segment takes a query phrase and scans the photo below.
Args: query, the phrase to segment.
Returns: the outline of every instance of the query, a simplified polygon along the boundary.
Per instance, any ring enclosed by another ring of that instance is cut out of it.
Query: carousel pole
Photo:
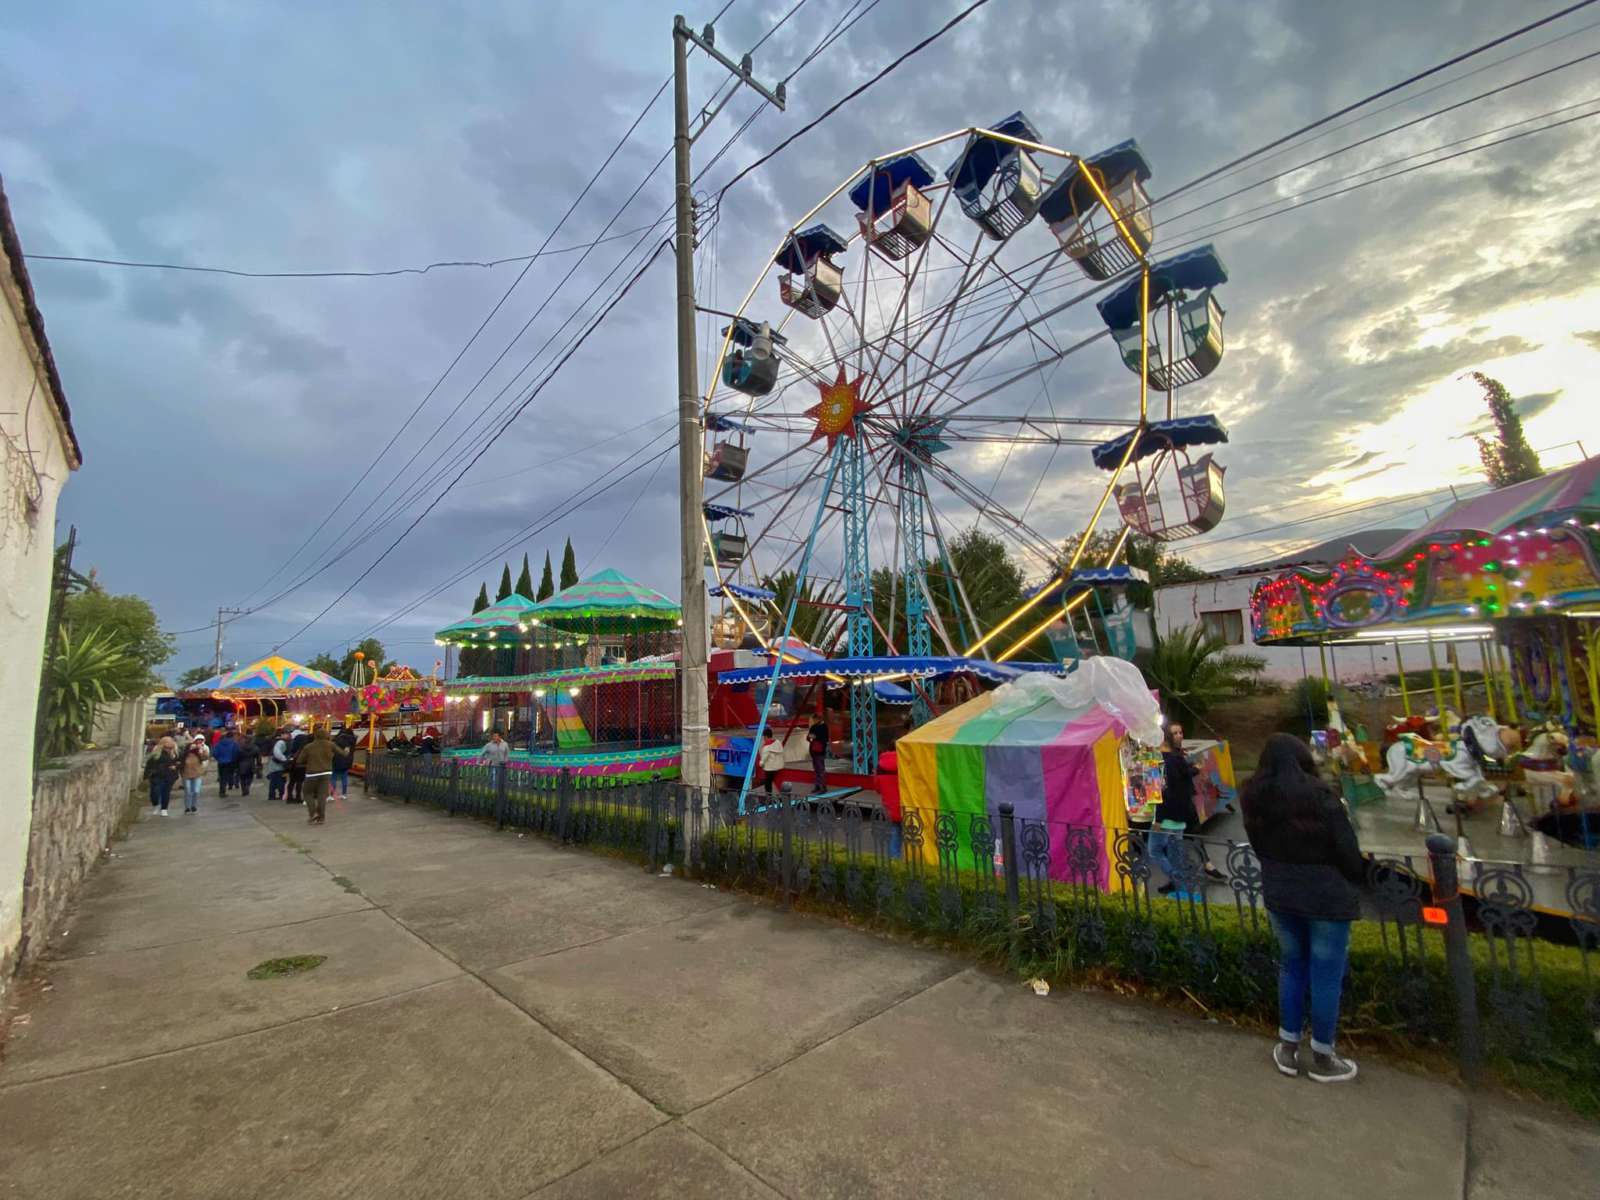
[[[1488,714],[1498,725],[1499,721],[1495,696],[1495,680],[1490,662],[1489,639],[1479,640],[1478,646]]]
[[[1517,688],[1514,667],[1507,647],[1502,658],[1502,648],[1496,639],[1491,644],[1497,667],[1497,674],[1501,675],[1503,680],[1505,704],[1507,711],[1507,724],[1514,726],[1520,723],[1519,708],[1516,702],[1516,692]]]
[[[1439,668],[1432,634],[1430,629],[1427,633],[1427,646],[1431,672],[1432,688],[1435,699],[1435,711],[1442,723],[1445,711],[1445,707]]]
[[[1411,706],[1402,656],[1400,639],[1396,638],[1394,642],[1394,648],[1396,665],[1403,711],[1403,715],[1408,719],[1412,716]]]
[[[1465,709],[1459,660],[1459,655],[1454,642],[1448,642],[1445,647],[1447,659],[1451,668],[1455,706],[1458,717],[1465,717]]]

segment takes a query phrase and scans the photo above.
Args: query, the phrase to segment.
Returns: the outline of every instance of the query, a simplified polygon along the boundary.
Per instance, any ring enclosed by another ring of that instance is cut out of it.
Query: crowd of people
[[[346,798],[358,738],[347,726],[318,728],[314,733],[292,724],[273,729],[260,723],[254,734],[231,725],[209,734],[178,727],[173,733],[156,739],[148,748],[144,769],[153,814],[167,817],[171,795],[178,781],[182,782],[185,815],[199,812],[202,785],[209,763],[215,763],[217,794],[222,799],[234,790],[247,797],[258,778],[265,773],[268,800],[306,805],[309,824],[323,824],[329,798]]]

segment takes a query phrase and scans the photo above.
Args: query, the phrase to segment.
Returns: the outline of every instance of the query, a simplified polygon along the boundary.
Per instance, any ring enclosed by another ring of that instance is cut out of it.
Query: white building
[[[1240,651],[1266,659],[1265,677],[1287,682],[1321,674],[1322,666],[1317,647],[1258,645],[1252,639],[1249,606],[1251,591],[1260,580],[1292,567],[1330,568],[1354,550],[1371,555],[1392,546],[1411,531],[1403,529],[1378,529],[1332,539],[1268,561],[1216,572],[1204,580],[1161,587],[1155,591],[1155,624],[1162,637],[1183,626],[1199,623]],[[1376,642],[1367,646],[1328,646],[1329,675],[1346,682],[1397,673],[1392,643]],[[1414,646],[1402,651],[1403,665],[1408,672],[1428,667],[1427,649]],[[1457,647],[1462,669],[1480,670],[1481,660],[1476,643]],[[1436,650],[1443,670],[1447,651],[1442,646]]]
[[[43,647],[50,597],[57,497],[70,472],[80,465],[81,455],[4,192],[0,182],[0,408],[0,452],[4,459],[4,496],[0,508],[0,697],[4,697],[4,719],[0,721],[0,991],[4,987],[20,936],[22,892],[33,804],[34,736]]]

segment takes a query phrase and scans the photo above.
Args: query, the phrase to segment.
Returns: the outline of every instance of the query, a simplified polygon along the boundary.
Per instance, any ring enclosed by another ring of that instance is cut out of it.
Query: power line
[[[1158,199],[1169,200],[1307,133],[1422,80],[1534,30],[1592,5],[1596,0],[1579,1],[1541,19],[1531,22],[1358,100],[1188,181]]]

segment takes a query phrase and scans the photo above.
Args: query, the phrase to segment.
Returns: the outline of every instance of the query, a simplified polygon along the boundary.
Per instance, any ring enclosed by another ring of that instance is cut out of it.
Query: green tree
[[[365,656],[362,666],[364,672],[368,663],[372,664],[378,668],[380,672],[388,665],[385,661],[385,648],[379,639],[369,637],[348,650],[331,673],[344,682],[355,681],[357,661],[355,655],[358,651]]]
[[[473,647],[460,649],[458,664],[458,674],[465,676],[470,675],[479,675],[488,673],[488,664],[492,659],[492,650]],[[486,583],[482,583],[472,608],[473,613],[481,612],[490,605]]]
[[[480,590],[473,604],[472,611],[475,614],[490,606],[486,583],[480,583]]]
[[[1228,652],[1225,643],[1198,623],[1174,629],[1158,640],[1146,675],[1149,683],[1160,692],[1165,713],[1186,721],[1199,720],[1217,701],[1249,689],[1266,664],[1263,657]]]
[[[534,599],[540,602],[555,594],[555,587],[550,556],[547,550],[545,555],[543,569],[539,587]]]
[[[570,537],[566,542],[563,554],[560,577],[560,588],[564,590],[580,581],[575,561],[575,557]]]
[[[497,603],[506,599],[512,594],[513,588],[512,578],[508,563],[503,566],[502,579],[495,598]]]
[[[340,660],[325,652],[321,652],[307,660],[304,665],[309,668],[337,678],[344,678],[340,675],[341,665]]]
[[[528,556],[525,551],[521,570],[514,589],[516,594],[530,600],[534,599],[534,593]]]
[[[1475,438],[1486,478],[1493,488],[1497,489],[1540,477],[1544,472],[1537,455],[1527,441],[1513,401],[1503,384],[1481,372],[1473,372],[1472,376],[1482,390],[1496,432],[1493,439],[1481,436]]]
[[[186,669],[178,678],[175,686],[178,691],[189,688],[209,678],[215,673],[212,664],[206,664]]]
[[[946,631],[957,643],[970,643],[1006,618],[1024,599],[1025,573],[999,538],[973,526],[949,541],[948,560],[931,563],[927,569],[928,587]],[[966,607],[958,601],[963,590],[980,628],[974,632]],[[957,649],[966,650],[966,644],[959,644]],[[1023,626],[1016,633],[1027,632]]]
[[[819,584],[810,578],[799,591],[801,602],[797,605],[790,635],[820,649],[830,649],[841,633],[843,613],[839,610],[822,606],[838,602],[838,585],[829,583]],[[771,602],[780,614],[786,614],[789,604],[795,595],[798,576],[792,569],[763,581],[763,586],[775,592],[776,596]],[[782,631],[783,617],[773,618],[770,636],[776,638]]]
[[[175,649],[175,638],[162,632],[155,612],[145,600],[136,595],[111,595],[92,582],[86,589],[67,598],[63,607],[63,622],[81,638],[92,630],[103,630],[107,643],[117,648],[115,673],[108,679],[108,685],[117,696],[136,696],[145,694],[162,686],[153,669],[168,659]]]

